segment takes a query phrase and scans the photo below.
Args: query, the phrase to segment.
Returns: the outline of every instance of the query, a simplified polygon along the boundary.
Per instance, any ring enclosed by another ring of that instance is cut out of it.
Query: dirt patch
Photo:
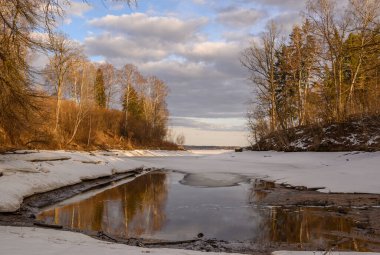
[[[319,189],[323,189],[323,187],[309,189],[302,186],[294,186],[279,184],[272,182],[257,180],[254,185],[251,195],[251,202],[256,204],[270,206],[317,206],[354,207],[380,207],[380,194],[343,193],[324,193],[316,191]]]

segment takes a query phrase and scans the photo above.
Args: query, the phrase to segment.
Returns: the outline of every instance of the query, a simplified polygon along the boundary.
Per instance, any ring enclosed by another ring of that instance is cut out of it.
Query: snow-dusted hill
[[[262,139],[254,146],[254,150],[266,150],[289,151],[351,151],[355,150],[366,151],[380,151],[380,117],[375,116],[349,120],[344,122],[327,124],[320,126],[316,125],[312,126],[304,126],[282,131],[275,132]]]

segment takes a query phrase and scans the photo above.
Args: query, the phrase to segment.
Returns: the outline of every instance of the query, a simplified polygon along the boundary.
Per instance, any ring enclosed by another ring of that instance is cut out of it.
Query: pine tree
[[[128,115],[132,116],[136,119],[140,118],[142,113],[142,104],[141,100],[138,95],[135,89],[131,86],[130,86],[129,90],[126,91],[124,95],[123,106],[123,110],[124,112],[128,112]]]
[[[97,70],[95,82],[94,87],[95,95],[95,99],[96,105],[102,108],[105,108],[106,106],[106,97],[105,90],[103,73],[101,69],[99,67]]]

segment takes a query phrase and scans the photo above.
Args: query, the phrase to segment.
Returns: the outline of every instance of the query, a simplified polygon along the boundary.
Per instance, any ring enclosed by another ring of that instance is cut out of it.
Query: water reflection
[[[87,199],[40,213],[37,218],[48,223],[53,223],[76,229],[91,231],[102,231],[110,235],[126,238],[135,237],[175,241],[192,239],[199,233],[203,233],[206,239],[214,238],[219,240],[234,241],[248,241],[260,244],[282,243],[295,244],[301,247],[306,243],[316,248],[326,249],[338,243],[338,248],[359,251],[368,251],[368,242],[350,237],[355,228],[355,221],[348,217],[344,217],[325,208],[282,208],[278,207],[270,208],[261,208],[250,203],[264,198],[270,190],[274,188],[274,183],[261,181],[245,182],[237,186],[202,188],[184,185],[179,182],[185,177],[182,173],[154,172],[138,177],[133,181],[105,191]],[[380,248],[379,243],[374,246]]]
[[[168,192],[166,182],[166,174],[161,172],[142,176],[129,183],[107,190],[85,200],[43,212],[38,215],[38,219],[51,223],[62,225],[70,228],[91,231],[102,231],[115,236],[127,238],[133,236],[140,236],[143,234],[152,234],[156,231],[161,229],[166,218],[164,210]]]
[[[260,201],[264,199],[265,199],[268,194],[269,190],[275,188],[275,183],[270,181],[266,181],[257,179],[253,181],[253,187],[250,194],[249,201]]]

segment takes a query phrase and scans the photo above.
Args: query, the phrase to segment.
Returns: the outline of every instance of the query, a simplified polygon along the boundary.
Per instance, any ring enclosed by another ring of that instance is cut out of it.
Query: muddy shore
[[[331,231],[324,234],[332,236],[330,243],[307,243],[274,241],[270,242],[231,242],[220,240],[208,240],[200,236],[190,240],[170,242],[164,240],[128,239],[122,239],[100,232],[93,232],[83,231],[83,233],[102,240],[146,247],[178,248],[207,251],[213,251],[236,252],[254,254],[267,254],[276,250],[348,250],[380,252],[380,195],[374,194],[344,194],[322,193],[315,189],[311,190],[304,187],[294,187],[261,180],[253,180],[250,196],[251,205],[266,208],[277,208],[279,213],[284,210],[297,210],[301,208],[309,213],[315,221],[328,218],[337,219],[342,222],[349,222],[351,229],[350,233],[338,233]],[[20,210],[14,213],[0,213],[0,225],[25,226],[43,227],[35,217],[42,209],[82,193],[101,188],[122,180],[132,179],[143,172],[142,168],[127,173],[115,175],[94,180],[88,180],[81,183],[44,193],[31,196],[25,199]],[[44,226],[65,230],[69,230],[62,226]]]

